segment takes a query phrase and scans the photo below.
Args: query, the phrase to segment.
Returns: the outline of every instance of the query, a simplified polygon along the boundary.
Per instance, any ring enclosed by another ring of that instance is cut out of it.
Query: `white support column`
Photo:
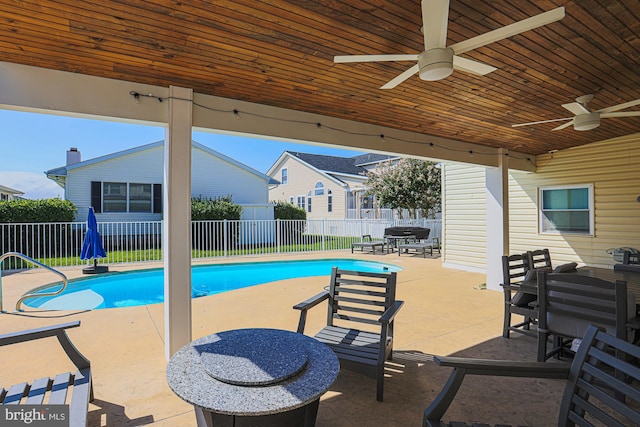
[[[164,150],[164,192],[163,207],[164,229],[163,237],[165,316],[165,354],[168,359],[180,348],[191,341],[192,326],[191,311],[191,190],[192,101],[193,97],[193,90],[171,86],[169,90],[169,103],[168,126],[166,134]]]
[[[487,192],[486,204],[487,208],[487,216],[486,281],[487,289],[499,290],[502,282],[502,272],[501,257],[509,252],[509,219],[508,186],[508,151],[500,149],[499,154],[499,164],[498,168],[486,167],[485,179]]]

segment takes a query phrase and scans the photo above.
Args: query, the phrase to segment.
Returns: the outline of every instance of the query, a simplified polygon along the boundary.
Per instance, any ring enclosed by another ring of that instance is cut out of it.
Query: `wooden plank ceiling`
[[[640,117],[603,119],[599,128],[581,133],[570,128],[553,132],[554,123],[512,129],[510,124],[572,116],[561,105],[583,94],[596,94],[589,106],[598,109],[640,98],[640,2],[635,0],[496,0],[489,2],[473,0],[451,0],[447,46],[559,6],[566,7],[564,20],[471,51],[462,55],[499,68],[482,78],[457,71],[444,81],[426,82],[414,76],[391,91],[378,88],[413,64],[392,62],[386,63],[333,64],[333,55],[393,53],[417,53],[423,50],[420,1],[368,0],[282,0],[278,1],[142,0],[1,0],[0,5],[0,60],[4,61],[155,85],[188,87],[202,93],[380,125],[495,147],[502,147],[534,155],[640,131]]]

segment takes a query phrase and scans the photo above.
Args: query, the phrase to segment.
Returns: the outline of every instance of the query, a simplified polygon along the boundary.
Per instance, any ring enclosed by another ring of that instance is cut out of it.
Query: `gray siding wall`
[[[197,148],[192,149],[192,196],[197,197],[213,198],[231,194],[235,203],[255,206],[248,207],[250,218],[265,219],[273,219],[272,208],[267,207],[268,199],[268,189],[266,180],[250,172],[211,155]],[[82,221],[86,219],[88,209],[91,204],[91,181],[162,184],[164,177],[164,151],[162,146],[68,170],[65,198],[78,206],[77,220]],[[162,219],[162,214],[146,213],[115,213],[109,212],[96,214],[98,221],[153,221]],[[263,205],[260,209],[255,205]]]

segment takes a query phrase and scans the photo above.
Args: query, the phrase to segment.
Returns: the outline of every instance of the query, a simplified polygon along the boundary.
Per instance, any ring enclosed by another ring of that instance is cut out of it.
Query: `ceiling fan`
[[[395,87],[417,72],[422,80],[435,81],[448,77],[454,69],[478,75],[484,75],[496,70],[496,68],[473,60],[463,58],[458,55],[483,46],[562,19],[565,15],[563,6],[557,8],[452,45],[446,47],[449,6],[449,0],[421,0],[423,22],[422,31],[424,38],[424,51],[418,54],[349,55],[334,57],[334,63],[397,61],[418,61],[416,64],[381,87],[381,89],[390,89]]]
[[[573,117],[547,120],[512,125],[512,127],[518,127],[545,123],[563,121],[569,121],[551,130],[560,130],[573,125],[575,130],[581,131],[585,131],[597,128],[600,124],[600,118],[640,116],[640,111],[634,111],[620,112],[620,110],[635,106],[640,104],[640,99],[597,110],[590,110],[586,104],[595,96],[591,94],[581,96],[576,98],[575,102],[561,105],[566,109],[575,115]]]

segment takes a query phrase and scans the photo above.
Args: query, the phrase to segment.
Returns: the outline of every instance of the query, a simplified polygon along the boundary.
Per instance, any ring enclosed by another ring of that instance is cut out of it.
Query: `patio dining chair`
[[[537,332],[530,327],[536,324],[538,316],[536,306],[537,295],[523,292],[520,286],[524,280],[535,280],[528,267],[528,256],[525,252],[524,254],[516,254],[502,257],[503,275],[503,283],[501,284],[504,294],[504,308],[503,337],[510,338],[510,332],[516,332],[535,337]],[[522,321],[512,324],[512,315],[516,314],[523,317]]]
[[[552,264],[549,249],[545,248],[526,252],[526,266],[528,270],[541,268],[552,269]]]
[[[326,326],[316,334],[315,338],[332,348],[341,362],[341,366],[377,378],[377,401],[383,401],[384,374],[385,360],[392,360],[394,327],[394,319],[404,302],[396,300],[396,272],[379,273],[343,270],[333,266],[329,289],[293,307],[301,311],[297,333],[304,333],[308,310],[325,300],[329,301]]]
[[[618,280],[614,282],[576,274],[550,273],[543,271],[537,274],[538,304],[539,319],[538,324],[538,344],[537,361],[542,362],[553,356],[560,356],[574,339],[580,339],[590,324],[604,328],[606,332],[620,339],[632,342],[636,341],[636,334],[640,326],[640,320],[636,314],[635,303],[635,295],[627,293],[627,282]],[[553,338],[553,347],[548,351],[548,338]]]

